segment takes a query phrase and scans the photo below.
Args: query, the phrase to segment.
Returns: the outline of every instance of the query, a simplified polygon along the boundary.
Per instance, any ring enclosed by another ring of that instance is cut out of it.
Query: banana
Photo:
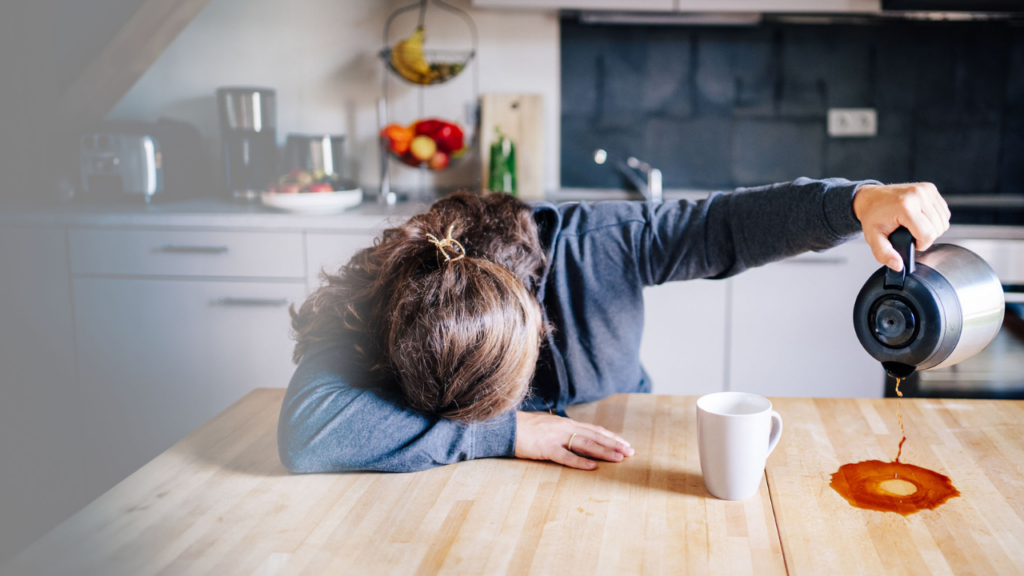
[[[398,74],[410,82],[424,84],[424,79],[421,75],[411,68],[400,59],[394,56],[395,52],[392,52],[392,66]]]
[[[413,35],[397,43],[393,49],[391,55],[392,65],[398,73],[411,82],[426,84],[430,82],[431,70],[424,57],[423,50],[424,32],[423,27],[418,27]]]

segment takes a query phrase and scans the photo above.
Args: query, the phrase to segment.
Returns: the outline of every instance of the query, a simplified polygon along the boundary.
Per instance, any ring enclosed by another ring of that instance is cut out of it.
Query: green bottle
[[[495,139],[490,148],[490,162],[489,169],[488,190],[492,192],[503,192],[516,195],[516,171],[515,148],[513,142],[501,132],[500,127],[495,127]]]

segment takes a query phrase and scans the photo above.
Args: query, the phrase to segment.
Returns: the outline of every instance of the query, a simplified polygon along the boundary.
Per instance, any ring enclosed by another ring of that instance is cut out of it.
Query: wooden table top
[[[782,439],[767,463],[767,477],[789,574],[1024,574],[1024,401],[1004,401],[903,399],[901,411],[907,438],[900,461],[934,470],[949,477],[961,494],[934,510],[925,510],[908,516],[853,508],[829,486],[832,474],[843,464],[869,460],[891,461],[895,456],[900,437],[896,416],[896,399],[772,399],[785,422]]]
[[[852,508],[827,485],[838,465],[862,459],[891,459],[898,437],[892,433],[895,400],[775,399],[786,426],[758,495],[742,502],[720,501],[707,494],[700,474],[695,429],[695,396],[620,395],[569,410],[572,416],[621,432],[636,449],[636,456],[619,464],[602,463],[596,472],[575,471],[554,464],[506,459],[476,460],[417,473],[290,475],[276,457],[276,423],[284,390],[263,389],[252,392],[30,546],[0,570],[1,574],[439,574],[610,574],[657,573],[688,574],[995,573],[1024,572],[1024,402],[903,400],[908,439],[903,460],[947,473],[963,494],[938,509],[907,517]]]

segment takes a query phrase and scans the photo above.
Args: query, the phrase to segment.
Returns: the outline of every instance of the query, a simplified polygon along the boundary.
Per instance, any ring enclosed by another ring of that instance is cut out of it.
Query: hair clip
[[[447,232],[447,236],[443,239],[439,239],[430,233],[426,234],[428,241],[435,245],[442,255],[443,254],[446,262],[459,260],[465,256],[465,250],[461,243],[456,240],[452,237],[452,232],[455,225],[450,225]],[[449,254],[445,248],[452,248],[458,246],[458,255],[453,258]]]

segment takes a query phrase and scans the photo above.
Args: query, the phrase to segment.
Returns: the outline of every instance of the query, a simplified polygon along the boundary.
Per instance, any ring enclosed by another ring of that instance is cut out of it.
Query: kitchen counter
[[[636,446],[636,456],[619,464],[601,464],[596,472],[576,471],[549,463],[502,459],[470,461],[418,473],[289,475],[277,458],[276,427],[283,389],[262,389],[252,392],[70,518],[3,567],[4,575],[200,573],[223,574],[520,573],[571,574],[697,573],[734,574],[1020,573],[1024,566],[1024,401],[902,400],[908,437],[903,460],[948,474],[962,495],[935,509],[907,517],[853,508],[828,486],[831,474],[844,462],[891,458],[896,445],[895,400],[777,398],[773,403],[785,420],[785,430],[757,495],[742,502],[725,502],[707,495],[700,473],[695,430],[695,396],[618,395],[570,410],[570,415],[620,432]]]
[[[378,231],[390,223],[398,223],[427,209],[428,204],[412,201],[389,206],[368,202],[342,213],[330,215],[301,215],[272,210],[257,204],[247,204],[215,199],[193,200],[152,205],[70,204],[0,204],[0,225],[8,224],[37,226],[191,228],[196,229],[232,229],[282,231],[295,230],[318,231]],[[1024,226],[968,225],[954,225],[943,236],[943,240],[972,239],[1005,239],[1024,240]],[[638,199],[638,195],[622,192],[582,189],[563,189],[550,194],[548,199],[554,202],[620,200]],[[666,190],[666,201],[685,199],[697,200],[707,195],[709,191],[691,190]]]
[[[226,228],[272,230],[375,230],[391,218],[399,222],[426,209],[427,205],[417,202],[405,202],[390,206],[367,202],[341,213],[326,215],[309,215],[281,212],[256,204],[233,202],[217,199],[198,199],[146,206],[141,204],[127,205],[99,204],[0,205],[0,224],[8,224],[98,227],[147,227]]]

